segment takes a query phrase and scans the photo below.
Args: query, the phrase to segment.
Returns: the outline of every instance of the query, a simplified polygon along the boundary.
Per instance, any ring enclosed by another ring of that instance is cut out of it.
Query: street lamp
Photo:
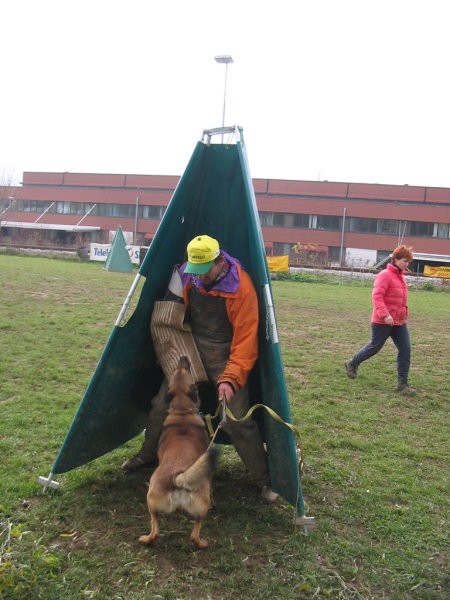
[[[219,55],[215,57],[215,61],[221,64],[225,64],[225,76],[224,93],[223,108],[222,123],[222,127],[224,127],[225,119],[226,98],[227,78],[227,72],[228,64],[233,63],[233,58],[229,55]],[[223,135],[222,138],[223,141]]]

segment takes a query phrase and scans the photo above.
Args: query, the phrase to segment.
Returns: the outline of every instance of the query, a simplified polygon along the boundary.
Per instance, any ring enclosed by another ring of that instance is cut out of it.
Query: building
[[[444,263],[450,261],[450,189],[418,186],[264,179],[254,179],[253,183],[267,254],[289,254],[291,264],[327,264],[363,268],[373,266],[385,258],[396,245],[403,243],[413,247],[415,253],[441,256]],[[4,188],[0,194],[1,246],[20,246],[80,250],[91,242],[108,243],[120,224],[130,243],[145,246],[150,243],[179,180],[177,176],[36,172],[24,172],[22,186]]]

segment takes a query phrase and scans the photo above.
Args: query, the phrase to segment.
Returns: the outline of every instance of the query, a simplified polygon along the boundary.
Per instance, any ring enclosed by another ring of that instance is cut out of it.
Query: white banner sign
[[[112,244],[106,244],[90,243],[90,260],[99,261],[105,262],[107,260]],[[132,263],[139,265],[140,261],[140,246],[128,245],[126,247]]]

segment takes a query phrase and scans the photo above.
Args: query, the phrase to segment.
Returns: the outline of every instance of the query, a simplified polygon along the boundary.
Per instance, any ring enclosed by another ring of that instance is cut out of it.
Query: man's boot
[[[398,378],[398,384],[396,390],[396,391],[406,395],[413,395],[417,392],[415,389],[409,386],[408,381],[406,378]]]
[[[129,473],[145,467],[156,465],[159,438],[161,434],[164,421],[167,415],[167,404],[165,401],[165,397],[168,385],[166,378],[161,385],[157,394],[152,400],[152,405],[145,433],[144,441],[139,452],[126,461],[122,465],[122,469],[125,473]]]
[[[124,462],[121,467],[124,473],[130,473],[142,468],[151,466],[156,464],[157,460],[156,453],[157,440],[156,442],[146,433],[145,440],[139,452]]]

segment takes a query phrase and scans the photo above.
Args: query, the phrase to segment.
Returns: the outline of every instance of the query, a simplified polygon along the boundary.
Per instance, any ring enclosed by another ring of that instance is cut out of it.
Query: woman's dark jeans
[[[371,341],[357,353],[351,360],[352,365],[356,367],[361,363],[378,353],[382,348],[389,337],[391,337],[398,351],[397,358],[397,368],[398,378],[407,380],[410,366],[411,345],[409,333],[406,324],[399,326],[391,326],[372,323],[372,334]]]

